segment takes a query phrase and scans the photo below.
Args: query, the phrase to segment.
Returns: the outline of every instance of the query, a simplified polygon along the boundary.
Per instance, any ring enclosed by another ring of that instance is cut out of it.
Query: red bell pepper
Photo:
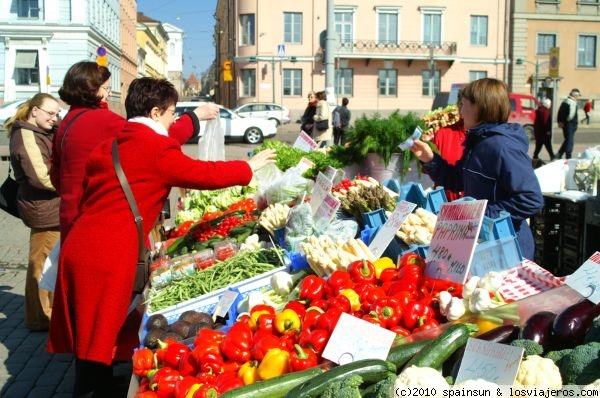
[[[303,318],[306,312],[306,306],[302,303],[300,301],[294,300],[289,302],[285,305],[284,309],[288,309],[288,308],[293,310],[297,313],[299,317]]]
[[[382,271],[379,278],[379,282],[383,284],[384,283],[391,281],[396,280],[398,276],[398,270],[395,268],[387,268]]]
[[[280,348],[285,351],[290,352],[294,350],[294,345],[297,339],[298,330],[291,330],[282,335],[279,339],[280,343]]]
[[[253,333],[247,322],[236,322],[229,330],[220,345],[221,352],[230,360],[242,363],[247,362],[251,357],[250,350],[252,346],[252,341]]]
[[[159,398],[158,394],[153,391],[149,390],[145,391],[139,391],[135,394],[134,398]]]
[[[267,351],[273,348],[281,348],[280,341],[277,336],[270,334],[272,335],[260,335],[258,339],[255,339],[255,343],[251,351],[253,358],[259,361],[263,361],[262,360]]]
[[[183,378],[178,371],[172,368],[167,366],[157,370],[152,377],[150,381],[150,385],[153,391],[155,391],[160,398],[172,398],[174,393],[176,384]]]
[[[351,304],[349,299],[345,296],[343,295],[339,295],[335,297],[331,297],[327,300],[328,306],[327,304],[327,308],[339,308],[342,312],[346,312],[349,313],[351,308]]]
[[[328,277],[327,283],[331,288],[334,295],[336,295],[343,290],[354,287],[354,283],[351,278],[349,272],[342,270],[336,270]]]
[[[318,307],[309,307],[306,311],[302,320],[302,330],[304,331],[308,330],[312,330],[315,325],[316,325],[319,318],[325,311]]]
[[[149,371],[156,368],[156,361],[155,356],[153,351],[148,348],[142,348],[135,351],[132,358],[133,370],[133,374],[140,376],[146,376]]]
[[[241,366],[242,365],[238,362],[232,361],[226,361],[223,365],[223,366],[222,372],[238,372]]]
[[[193,343],[194,347],[194,351],[198,350],[202,353],[207,349],[211,349],[212,347],[217,346],[221,343],[225,336],[225,333],[221,331],[206,328],[200,330],[197,335]]]
[[[402,291],[406,291],[416,296],[419,292],[419,288],[418,283],[410,278],[405,279],[400,279],[390,282],[387,288],[386,294],[389,296],[393,296]]]
[[[433,318],[434,312],[432,308],[428,305],[420,301],[413,301],[407,305],[404,309],[403,314],[403,318],[404,326],[412,330],[417,326],[420,321],[424,323],[428,320]]]
[[[308,275],[301,281],[300,286],[299,298],[310,301],[323,298],[326,283],[324,279],[315,275]]]
[[[194,392],[202,383],[196,377],[187,375],[183,377],[175,386],[174,395],[175,398],[187,398],[188,395],[195,387]],[[193,394],[189,396],[193,396]]]
[[[309,304],[309,308],[310,308],[314,307],[319,308],[324,311],[327,310],[328,306],[327,300],[324,298],[319,298],[321,299],[316,299],[311,301]]]
[[[308,369],[316,366],[318,362],[317,357],[315,353],[312,349],[303,349],[300,345],[296,344],[294,346],[295,350],[291,352],[289,360],[291,369],[293,372]]]
[[[401,290],[396,292],[392,295],[388,297],[393,297],[397,299],[400,303],[402,309],[406,308],[407,305],[417,300],[417,296],[416,293],[407,291],[405,290]]]
[[[273,334],[275,329],[275,323],[276,315],[270,314],[262,314],[257,318],[256,329],[257,332]]]
[[[192,352],[187,352],[182,356],[180,360],[178,369],[181,375],[185,377],[185,376],[194,375],[198,372],[198,365]]]
[[[437,328],[439,326],[439,322],[433,318],[429,318],[424,316],[424,317],[419,318],[419,320],[417,324],[417,327],[412,330],[412,333],[415,333],[423,331]]]
[[[400,259],[399,264],[400,262],[399,268],[403,267],[406,265],[416,265],[420,267],[420,268],[424,268],[426,265],[426,261],[422,257],[417,254],[413,252],[408,252],[403,255]]]
[[[411,335],[411,331],[399,325],[397,325],[390,327],[389,330],[401,336],[407,336]]]
[[[269,305],[261,304],[253,306],[250,312],[250,318],[248,321],[249,326],[253,331],[257,330],[258,326],[258,319],[263,315],[275,315],[275,311],[273,307]]]
[[[371,262],[367,260],[359,260],[353,262],[349,264],[347,270],[350,275],[351,280],[355,283],[374,283],[376,279],[375,268]]]
[[[206,352],[200,357],[198,362],[200,366],[200,370],[203,372],[211,372],[217,374],[223,371],[223,366],[225,362],[220,352]]]
[[[370,323],[376,324],[377,325],[383,327],[381,320],[379,318],[375,312],[368,312],[370,313],[363,314],[360,318]]]
[[[364,289],[360,294],[361,310],[368,312],[372,303],[376,301],[378,298],[386,297],[386,293],[383,288],[374,285],[370,285]]]
[[[218,375],[215,382],[216,388],[219,394],[221,394],[225,392],[235,388],[244,386],[242,379],[238,376],[237,371],[231,371],[229,372],[225,372]]]
[[[216,374],[212,372],[208,371],[210,372],[200,371],[196,376],[197,379],[203,384],[214,384],[216,380]]]
[[[402,309],[401,304],[399,300],[393,297],[381,297],[373,302],[371,306],[371,311],[373,311],[381,322],[382,326],[389,329],[389,328],[398,324],[402,318]]]
[[[180,361],[183,355],[191,351],[188,346],[174,341],[170,341],[170,342],[162,344],[160,349],[156,352],[157,362],[160,367],[168,366],[174,369],[178,369]]]
[[[317,328],[324,329],[331,333],[335,327],[342,313],[341,309],[334,307],[329,309],[322,314],[319,318],[317,322]]]
[[[203,384],[199,389],[194,392],[193,398],[218,398],[219,394],[215,385],[209,384]]]
[[[299,344],[304,347],[309,347],[313,349],[318,355],[321,355],[329,339],[330,334],[327,330],[321,329],[315,329],[309,333],[300,335]]]

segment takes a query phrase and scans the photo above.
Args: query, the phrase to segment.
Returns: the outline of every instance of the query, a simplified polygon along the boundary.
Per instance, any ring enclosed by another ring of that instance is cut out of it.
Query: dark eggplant
[[[545,350],[550,347],[554,319],[556,318],[557,314],[549,311],[543,311],[533,314],[525,323],[520,334],[520,338],[534,341],[541,345]]]
[[[568,307],[558,314],[553,321],[552,330],[553,334],[552,338],[553,342],[556,347],[571,347],[582,343],[584,337],[591,326],[594,318],[600,314],[600,304],[597,305],[586,299],[581,301]]]
[[[476,338],[488,341],[507,344],[518,338],[520,329],[518,325],[502,325],[497,327],[479,335]]]

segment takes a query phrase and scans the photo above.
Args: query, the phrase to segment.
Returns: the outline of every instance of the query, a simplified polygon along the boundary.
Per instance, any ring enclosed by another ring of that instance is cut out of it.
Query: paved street
[[[20,220],[0,211],[0,397],[15,398],[25,397],[62,398],[71,397],[74,372],[72,355],[51,355],[45,352],[47,332],[30,332],[23,327],[23,311],[25,275],[27,256],[29,231]],[[576,143],[574,154],[581,152],[588,147],[600,144],[600,124],[596,124],[591,127],[580,127],[575,137]],[[244,159],[254,146],[243,144],[227,144],[226,149],[227,159]],[[281,127],[277,138],[290,143],[295,140],[299,127],[296,123]],[[197,150],[196,145],[186,145],[184,151],[193,157]],[[562,133],[555,133],[554,147],[556,151],[562,141]],[[7,172],[7,162],[3,161],[0,165],[0,175],[5,176]],[[128,370],[126,366],[117,370],[125,377]],[[541,154],[542,160],[548,160],[545,150]],[[531,141],[529,154],[534,150]],[[0,138],[0,145],[4,144]]]

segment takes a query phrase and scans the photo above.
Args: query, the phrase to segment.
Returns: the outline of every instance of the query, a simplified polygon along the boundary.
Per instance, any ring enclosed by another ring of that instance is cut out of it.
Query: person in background
[[[546,148],[551,160],[555,159],[551,142],[552,130],[551,101],[548,97],[542,100],[542,106],[537,107],[536,112],[534,126],[534,135],[536,143],[532,159],[537,160],[540,152],[543,146]]]
[[[336,107],[333,112],[338,112],[340,120],[340,126],[333,126],[334,144],[337,145],[344,145],[345,141],[345,135],[349,125],[351,117],[351,113],[347,106],[348,106],[349,102],[348,98],[343,97],[341,106]]]
[[[589,98],[585,103],[583,107],[584,115],[585,113],[585,118],[581,120],[582,124],[585,120],[587,125],[591,124],[590,123],[590,114],[592,107],[592,102]]]
[[[417,139],[410,149],[422,163],[425,170],[436,184],[458,191],[463,191],[466,196],[488,200],[485,215],[497,219],[502,211],[509,212],[523,256],[530,259],[534,256],[534,239],[526,219],[540,212],[543,205],[543,196],[528,153],[528,138],[520,124],[508,123],[511,107],[506,86],[501,80],[485,78],[471,82],[462,88],[459,111],[467,133],[463,155],[456,165],[452,165],[438,154],[434,154],[428,144]]]
[[[333,134],[331,123],[331,112],[327,100],[326,91],[321,91],[316,93],[317,102],[316,111],[314,118],[314,124],[312,136],[313,136],[317,144],[322,148],[329,146],[332,140]],[[316,123],[320,121],[328,121],[326,129],[319,130]]]
[[[51,181],[61,196],[60,209],[60,220],[61,240],[66,239],[77,213],[82,194],[82,183],[86,162],[91,152],[100,142],[113,137],[122,130],[126,122],[124,118],[108,109],[108,100],[111,94],[111,74],[108,68],[98,65],[94,62],[82,61],[71,66],[65,76],[59,95],[62,100],[71,106],[55,136],[51,172]],[[169,135],[182,144],[199,133],[200,126],[199,120],[216,118],[220,109],[214,104],[206,104],[182,115],[169,130]],[[68,125],[68,132],[64,133]]]
[[[561,104],[558,111],[557,118],[558,125],[563,131],[564,141],[559,150],[557,156],[559,160],[564,154],[567,160],[571,158],[574,144],[574,136],[578,126],[577,105],[577,101],[581,94],[578,89],[572,89],[569,95]]]
[[[311,135],[313,130],[314,122],[314,116],[316,112],[316,108],[318,100],[317,101],[316,95],[314,91],[310,91],[308,94],[308,104],[301,119],[301,131],[303,131],[309,135]]]
[[[111,366],[124,336],[119,334],[126,320],[136,269],[138,254],[138,234],[131,210],[114,169],[112,157],[112,146],[115,139],[118,144],[119,159],[143,220],[143,235],[147,236],[154,224],[172,187],[196,189],[218,189],[236,185],[248,185],[255,171],[274,161],[275,152],[271,150],[262,151],[248,160],[210,162],[193,159],[184,154],[178,141],[168,136],[168,131],[175,121],[175,111],[178,95],[173,85],[166,80],[145,77],[136,79],[131,83],[125,103],[128,120],[115,137],[104,141],[90,152],[85,168],[80,212],[61,247],[55,296],[54,312],[51,321],[48,350],[55,353],[75,353],[75,396],[110,396]],[[120,351],[131,354],[137,342],[129,340],[131,346]]]
[[[24,224],[31,229],[30,234],[28,263],[25,287],[25,314],[24,321],[27,328],[34,331],[42,331],[48,329],[52,311],[53,293],[39,287],[38,282],[42,274],[44,262],[59,238],[59,197],[50,180],[49,173],[52,150],[52,140],[59,115],[59,104],[51,94],[38,93],[22,105],[13,117],[8,120],[5,125],[9,138],[10,160],[18,186],[17,203],[19,214]]]

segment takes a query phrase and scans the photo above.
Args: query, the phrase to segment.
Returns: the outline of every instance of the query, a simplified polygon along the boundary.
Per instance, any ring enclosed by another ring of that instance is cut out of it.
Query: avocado
[[[203,312],[198,312],[193,310],[189,310],[182,313],[179,318],[180,320],[184,320],[192,324],[201,323],[207,323],[211,325],[210,327],[212,328],[213,322],[212,316],[210,314]]]
[[[167,332],[165,330],[161,329],[155,329],[148,331],[144,339],[143,344],[146,347],[151,349],[155,349],[159,348],[159,344],[158,341],[160,340],[164,340],[165,336]]]
[[[166,333],[164,337],[164,340],[162,338],[161,340],[166,341],[168,339],[172,339],[178,342],[180,342],[185,339],[184,338],[182,335],[173,331],[170,331]]]
[[[169,326],[169,332],[174,332],[182,336],[183,340],[184,339],[189,337],[190,329],[192,324],[189,322],[181,319],[174,322],[174,323]]]
[[[204,322],[198,322],[200,323],[196,323],[192,324],[189,333],[189,337],[196,337],[199,331],[203,329],[212,329],[212,322],[211,324]]]
[[[146,330],[149,331],[156,329],[161,329],[165,331],[168,329],[168,322],[165,316],[161,314],[156,314],[149,317],[146,323]]]

